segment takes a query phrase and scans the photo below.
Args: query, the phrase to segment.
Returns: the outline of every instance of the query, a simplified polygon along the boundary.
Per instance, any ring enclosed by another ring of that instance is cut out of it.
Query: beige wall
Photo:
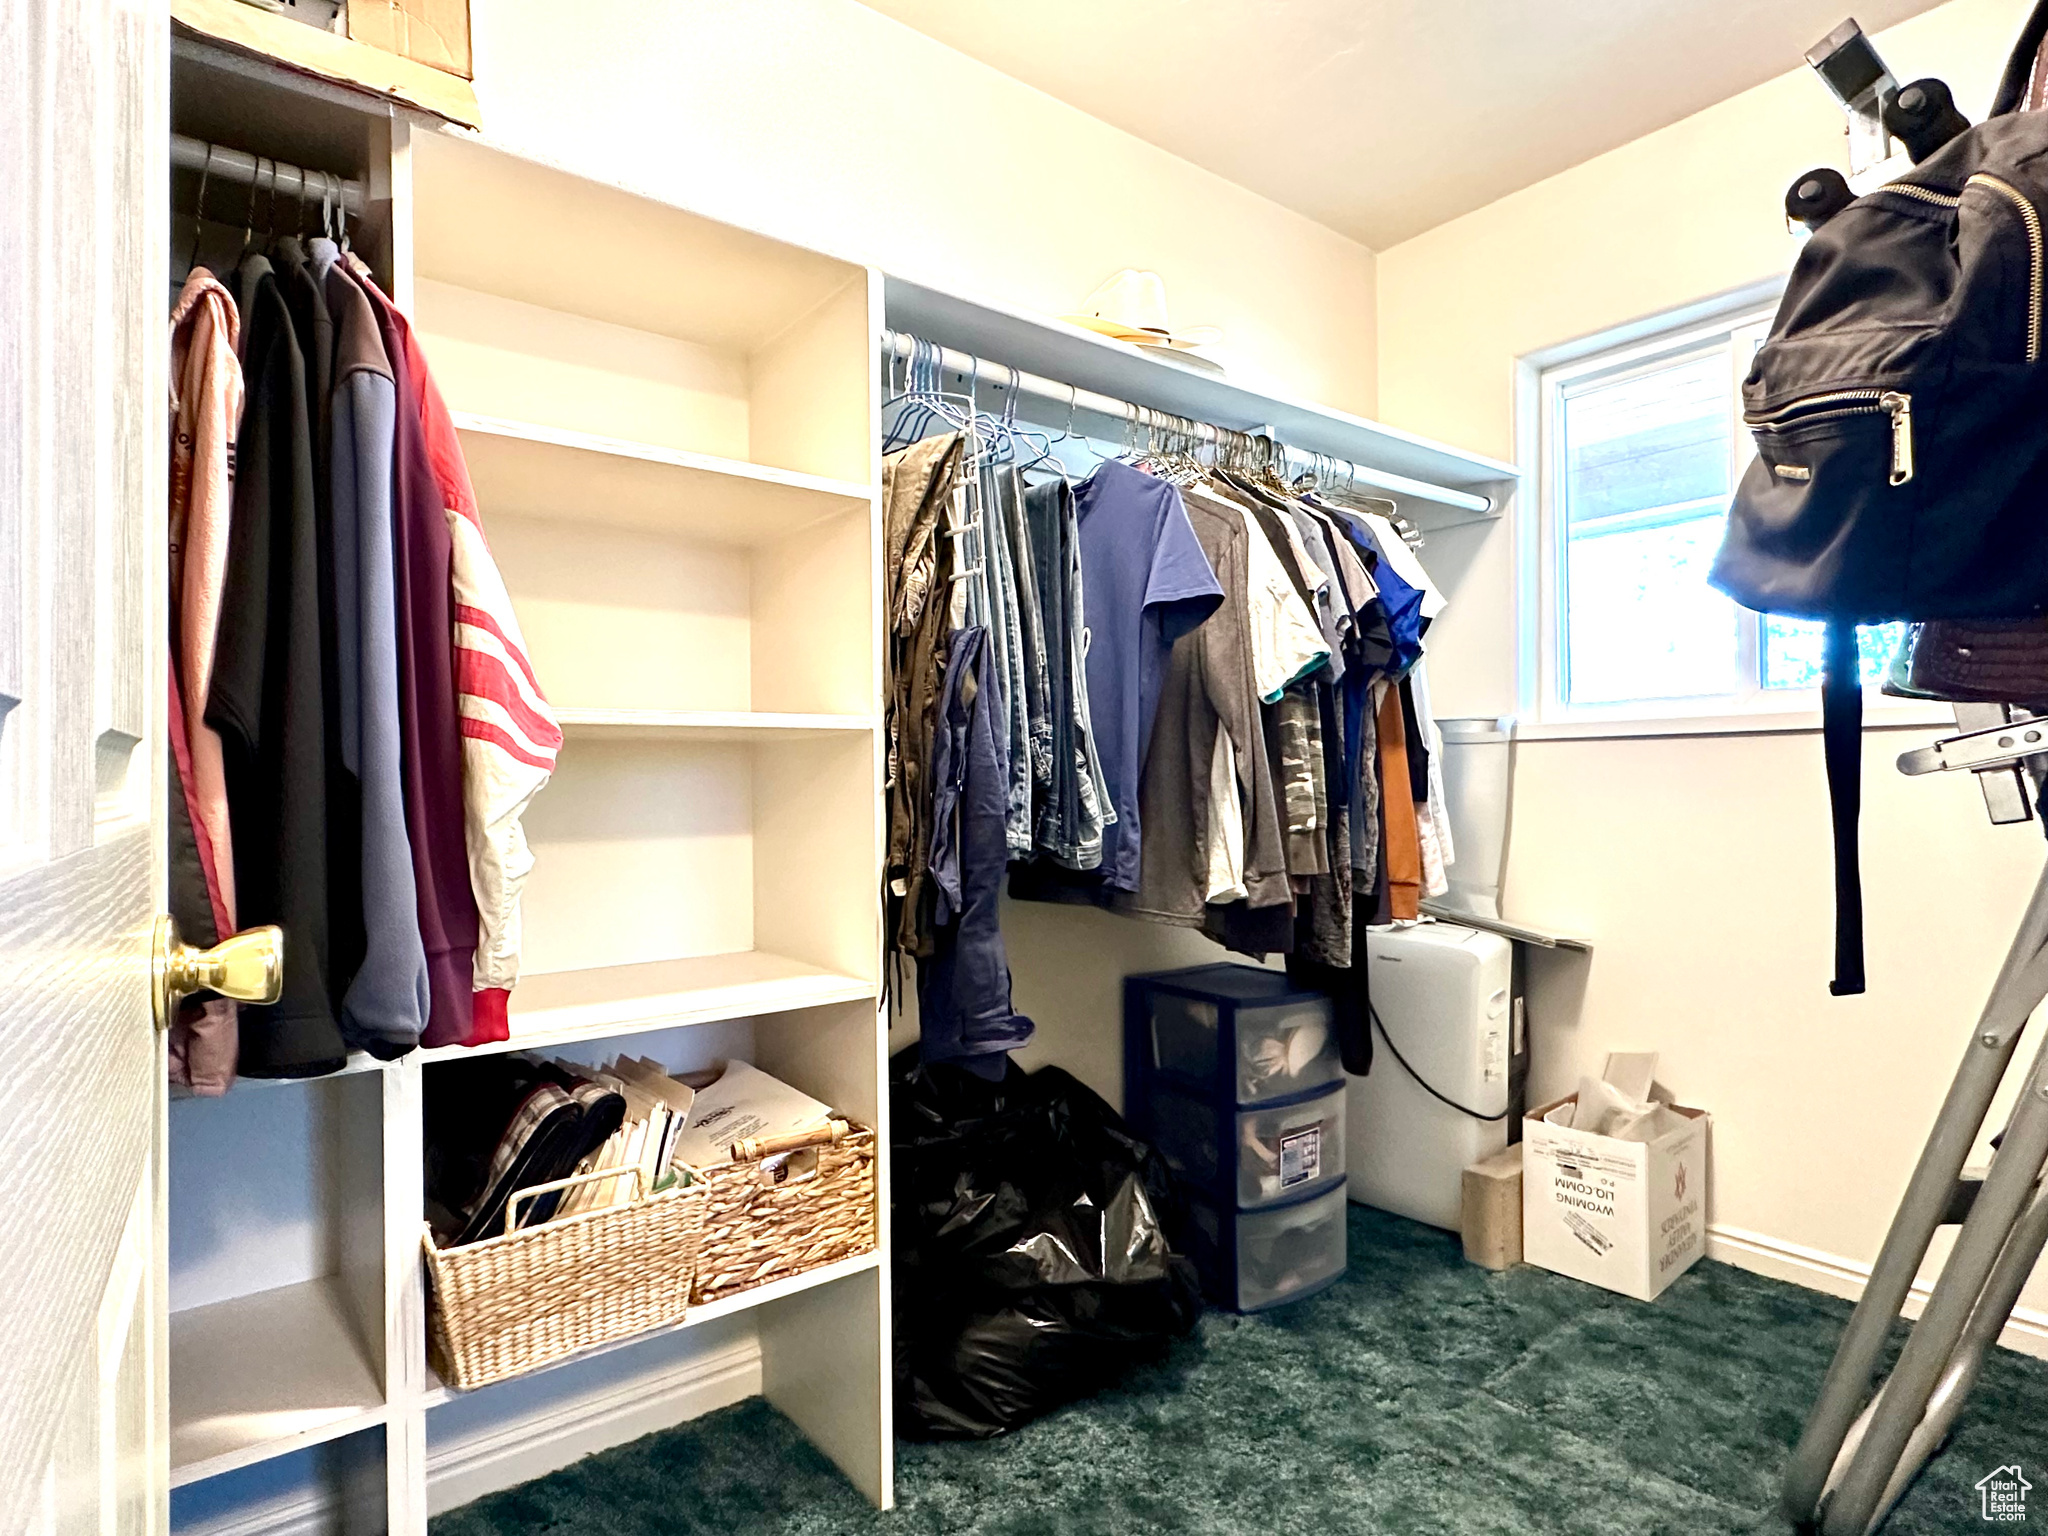
[[[1055,314],[1067,311],[1113,270],[1134,264],[1161,272],[1178,323],[1220,325],[1234,375],[1370,416],[1375,408],[1374,257],[1368,249],[978,63],[849,0],[595,0],[569,9],[551,0],[474,0],[476,71],[489,137],[516,150],[713,215],[943,287]],[[1006,904],[1004,917],[1020,1007],[1042,1025],[1026,1065],[1055,1059],[1120,1103],[1120,980],[1126,973],[1215,960],[1221,952],[1198,936],[1082,910]]]
[[[512,148],[744,225],[930,283],[1051,313],[1068,312],[1104,278],[1123,266],[1151,267],[1164,275],[1176,323],[1220,325],[1236,373],[1268,375],[1294,393],[1371,415],[1375,370],[1373,256],[1363,247],[847,0],[588,0],[474,0],[476,75],[488,135]]]
[[[1832,915],[1821,747],[1816,734],[1525,742],[1520,757],[1507,905],[1516,916],[1585,933],[1597,946],[1590,968],[1545,970],[1533,1022],[1537,1087],[1561,1093],[1613,1048],[1658,1049],[1670,1087],[1716,1115],[1714,1214],[1727,1256],[1818,1280],[1830,1266],[1777,1251],[1787,1244],[1866,1264],[1874,1254],[2041,859],[2039,828],[1991,829],[1971,782],[1902,780],[1890,760],[1924,732],[1874,732],[1866,739],[1864,837],[1871,976],[1868,996],[1835,1001],[1826,994]],[[1817,82],[1803,68],[1380,254],[1380,401],[1383,420],[1488,453],[1516,456],[1514,378],[1518,358],[1769,278],[1790,264],[1779,199],[1797,171],[1843,160],[1841,118]],[[1445,715],[1515,710],[1515,519],[1488,529],[1440,534],[1424,554],[1456,588],[1430,654],[1437,705]],[[1946,77],[1967,112],[1979,115],[2027,6],[2023,0],[1953,0],[1877,39],[1895,72]],[[2048,1308],[2048,1283],[2038,1279],[2029,1299]],[[1728,1228],[1763,1240],[1730,1248]]]

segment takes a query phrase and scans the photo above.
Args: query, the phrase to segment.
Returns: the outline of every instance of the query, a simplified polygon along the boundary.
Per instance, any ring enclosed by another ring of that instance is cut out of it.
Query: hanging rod
[[[955,372],[1084,412],[1143,425],[1150,424],[1224,446],[1256,446],[1275,449],[1306,470],[1315,470],[1398,497],[1408,496],[1473,513],[1490,513],[1495,505],[1489,496],[1428,483],[1325,454],[1299,449],[1272,437],[1219,426],[1126,401],[919,340],[907,333],[888,331],[881,338],[881,350],[891,357],[909,360],[920,346],[927,348],[926,356],[943,370]]]
[[[283,199],[302,203],[339,195],[342,206],[351,217],[361,217],[367,205],[362,181],[293,165],[174,133],[171,137],[171,164],[177,168],[187,169],[241,185],[261,188]]]

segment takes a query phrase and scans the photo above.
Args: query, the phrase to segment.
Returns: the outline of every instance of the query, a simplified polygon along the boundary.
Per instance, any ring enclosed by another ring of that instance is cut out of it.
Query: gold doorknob
[[[160,1030],[168,1027],[179,1000],[199,990],[211,990],[224,997],[254,1003],[275,1003],[281,995],[284,935],[280,927],[265,925],[234,934],[208,950],[198,950],[180,941],[174,920],[167,915],[158,918],[153,964],[153,1000],[155,1023]]]

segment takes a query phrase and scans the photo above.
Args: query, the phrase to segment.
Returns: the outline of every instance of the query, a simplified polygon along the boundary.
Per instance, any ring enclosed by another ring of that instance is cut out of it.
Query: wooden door
[[[158,0],[0,0],[0,1184],[11,1210],[0,1259],[6,1326],[0,1353],[0,1532],[151,1536],[166,1525],[163,1216],[164,1057],[151,1017],[152,923],[162,900],[163,514],[166,481],[167,23]]]

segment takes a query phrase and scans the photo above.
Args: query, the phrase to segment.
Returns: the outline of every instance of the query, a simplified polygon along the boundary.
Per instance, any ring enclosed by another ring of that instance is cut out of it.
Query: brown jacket
[[[962,456],[958,433],[925,439],[888,458],[884,467],[884,556],[888,667],[886,690],[889,930],[893,947],[914,956],[931,953],[932,935],[925,889],[931,832],[928,820],[932,798],[930,771],[943,674],[954,543],[944,536],[945,510],[953,494]]]

